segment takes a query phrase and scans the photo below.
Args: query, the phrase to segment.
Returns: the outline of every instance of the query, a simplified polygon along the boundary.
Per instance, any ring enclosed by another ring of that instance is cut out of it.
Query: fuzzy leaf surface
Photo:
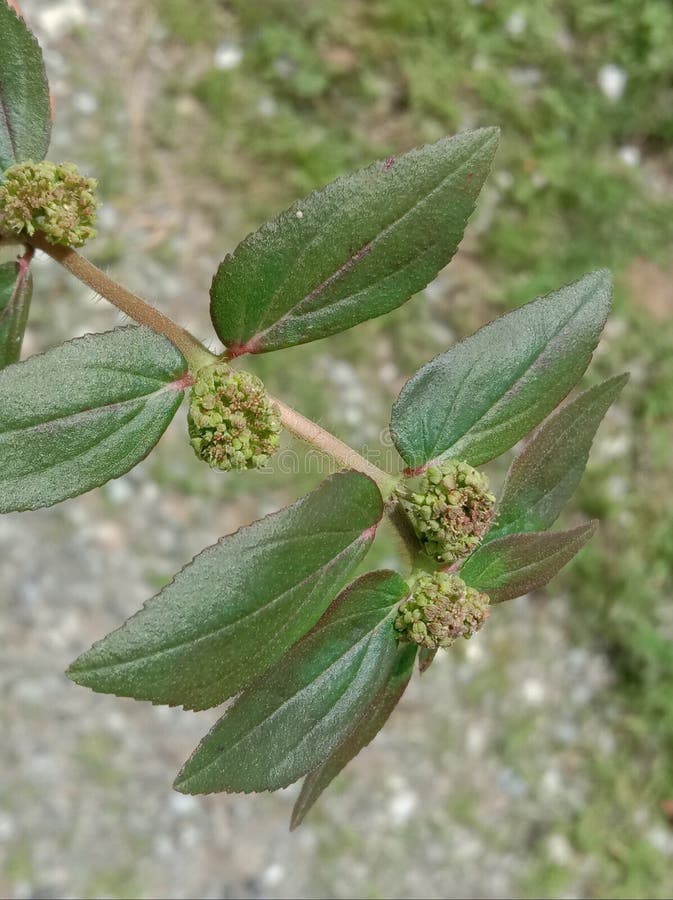
[[[124,473],[141,461],[157,443],[184,397],[179,380],[188,369],[182,355],[169,341],[146,328],[132,326],[85,336],[0,370],[0,512],[34,509],[50,505],[92,489]]]
[[[250,235],[221,264],[211,287],[211,315],[217,334],[233,353],[270,351],[322,338],[393,310],[423,288],[454,255],[489,169],[497,146],[498,130],[492,128],[458,134],[342,177],[300,201]]]
[[[44,63],[39,44],[22,19],[8,5],[4,0],[0,0],[0,172],[16,163],[28,160],[39,161],[45,157],[49,145],[51,126],[49,91]]]
[[[550,581],[588,541],[595,532],[597,522],[593,521],[566,531],[549,531],[532,533],[512,534],[494,540],[482,546],[470,556],[460,570],[460,577],[469,585],[488,594],[492,603],[497,603],[512,599],[542,587]]]
[[[596,430],[610,406],[618,396],[628,379],[628,375],[619,375],[591,388],[553,413],[539,428],[511,465],[503,489],[496,518],[497,525],[489,531],[487,539],[491,540],[511,533],[543,530],[551,526],[580,482]]]
[[[611,297],[611,281],[608,271],[600,270],[500,317],[422,367],[405,385],[393,407],[391,430],[397,449],[410,468],[422,467],[430,462],[450,457],[478,465],[493,459],[512,446],[547,416],[579,380],[590,360],[609,312]]]
[[[292,813],[291,831],[299,826],[322,793],[347,764],[365,747],[371,742],[387,721],[403,694],[412,674],[417,647],[409,644],[402,644],[398,647],[395,665],[387,681],[383,684],[367,709],[341,742],[321,765],[306,776]]]
[[[23,268],[16,261],[0,265],[0,369],[19,360],[24,333],[29,311],[32,292],[32,277],[27,267]]]
[[[354,471],[346,471],[327,478],[316,490],[295,503],[228,536],[199,554],[175,576],[174,580],[120,628],[103,639],[76,660],[67,672],[71,679],[97,691],[193,709],[214,707],[241,690],[276,662],[300,638],[314,626],[367,551],[382,513],[382,497],[372,480]]]
[[[409,588],[397,573],[380,571],[363,576],[344,590],[314,629],[236,700],[201,743],[179,774],[174,787],[185,793],[208,793],[218,791],[254,791],[275,790],[293,782],[323,762],[344,739],[360,716],[364,715],[397,662],[398,646],[393,625],[399,602],[407,595]]]

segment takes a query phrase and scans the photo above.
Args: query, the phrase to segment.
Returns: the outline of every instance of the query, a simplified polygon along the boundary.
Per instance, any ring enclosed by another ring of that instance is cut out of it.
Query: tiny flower
[[[417,491],[411,492],[402,487],[398,492],[398,497],[412,524],[426,554],[438,562],[450,564],[470,553],[477,545],[489,528],[494,512],[495,497],[488,489],[488,481],[485,475],[464,462],[450,460],[428,469],[424,475]]]
[[[76,247],[81,246],[96,235],[95,224],[99,204],[94,195],[97,184],[95,179],[82,176],[75,165],[28,161],[13,165],[5,171],[0,184],[0,229],[20,235],[42,234],[50,243]]]
[[[489,596],[470,587],[459,577],[442,572],[420,575],[413,583],[411,595],[400,604],[395,625],[399,640],[414,643],[431,650],[449,647],[460,637],[469,638],[482,627],[489,615]]]
[[[214,468],[224,470],[261,468],[278,448],[281,428],[280,414],[269,398],[260,379],[250,373],[232,370],[227,364],[217,364],[198,371],[191,393],[188,421],[190,442],[197,456]]]

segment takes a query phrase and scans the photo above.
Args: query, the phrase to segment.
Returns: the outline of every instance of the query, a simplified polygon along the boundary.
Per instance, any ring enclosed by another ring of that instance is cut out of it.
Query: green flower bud
[[[439,562],[450,564],[464,557],[475,548],[489,528],[494,512],[495,497],[489,490],[487,477],[466,463],[450,459],[437,466],[432,466],[424,474],[417,491],[412,492],[405,488],[398,489],[398,496],[427,555]]]
[[[395,626],[399,640],[414,643],[431,650],[450,646],[460,637],[469,638],[482,627],[489,615],[489,596],[470,587],[459,577],[442,572],[420,575],[413,583],[411,596],[400,604]]]
[[[188,424],[191,445],[198,457],[214,468],[225,470],[261,468],[278,448],[281,423],[279,411],[271,402],[260,379],[250,373],[232,370],[227,364],[218,364],[200,369],[191,391]]]
[[[96,235],[95,224],[99,204],[94,195],[98,183],[95,179],[82,176],[75,165],[68,163],[59,165],[44,161],[36,163],[29,161],[13,165],[5,171],[0,188],[0,229],[20,235],[25,234],[31,236],[37,232],[43,235],[50,243],[76,247],[81,246]]]

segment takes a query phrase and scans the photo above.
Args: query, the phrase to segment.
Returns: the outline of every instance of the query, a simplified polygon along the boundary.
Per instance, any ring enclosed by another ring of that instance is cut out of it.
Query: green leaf
[[[593,521],[567,531],[512,534],[494,540],[482,546],[470,556],[460,570],[460,577],[469,585],[488,594],[492,603],[497,603],[512,599],[542,587],[567,564],[592,536],[598,523]]]
[[[437,648],[433,649],[429,649],[422,646],[419,651],[418,660],[418,670],[421,675],[428,669],[434,660],[437,653]]]
[[[16,163],[28,160],[38,161],[44,158],[49,145],[51,126],[49,91],[43,58],[37,41],[24,22],[7,4],[4,0],[0,0],[0,171]]]
[[[422,367],[406,384],[393,407],[391,432],[398,450],[410,469],[424,467],[431,462],[450,457],[478,465],[496,457],[512,446],[548,415],[578,381],[589,363],[610,308],[611,284],[609,273],[602,269],[495,320]]]
[[[551,415],[539,428],[511,466],[504,485],[496,518],[497,524],[487,535],[488,540],[516,532],[538,531],[550,527],[581,480],[595,433],[602,419],[628,379],[628,375],[624,374],[610,379],[586,391]]]
[[[341,742],[321,765],[306,776],[299,796],[293,810],[291,822],[291,831],[299,826],[322,793],[346,765],[365,747],[370,743],[385,724],[402,696],[411,677],[417,649],[416,645],[402,644],[398,647],[395,665],[389,678],[379,690],[370,705]]]
[[[157,443],[179,406],[183,396],[186,362],[172,344],[147,328],[128,327],[101,334],[91,334],[0,370],[0,512],[32,509],[47,506],[82,493],[124,473],[141,461]]]
[[[19,360],[32,294],[32,277],[27,265],[13,262],[0,265],[0,369]]]
[[[216,332],[233,355],[274,350],[322,338],[393,310],[424,287],[453,256],[492,162],[499,132],[492,128],[457,135],[340,178],[290,208],[246,238],[221,264],[211,287],[211,314]]]
[[[373,481],[358,472],[346,471],[328,478],[315,491],[290,506],[224,538],[202,552],[178,573],[173,581],[120,628],[95,645],[71,665],[68,674],[71,679],[94,690],[192,709],[212,708],[238,692],[278,660],[300,638],[313,627],[368,550],[382,514],[382,498]]]
[[[276,790],[293,782],[322,763],[352,729],[354,722],[367,711],[398,660],[398,644],[393,626],[398,605],[408,593],[408,585],[395,572],[372,572],[355,581],[343,592],[314,629],[236,700],[198,747],[179,774],[174,787],[184,793],[208,793],[216,791],[253,791]]]

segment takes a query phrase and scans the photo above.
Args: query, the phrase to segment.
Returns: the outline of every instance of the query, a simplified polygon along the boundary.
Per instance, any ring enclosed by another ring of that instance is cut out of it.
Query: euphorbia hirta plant
[[[258,378],[245,370],[245,357],[328,337],[398,307],[432,280],[456,251],[495,154],[499,134],[493,127],[464,132],[340,178],[264,224],[222,260],[209,292],[212,323],[225,349],[216,356],[190,333],[97,269],[75,249],[95,234],[95,181],[69,163],[46,162],[50,130],[49,92],[40,48],[21,17],[0,0],[0,241],[16,255],[0,269],[0,511],[34,510],[79,495],[127,472],[151,451],[188,394],[186,433],[196,457],[231,478],[255,477],[245,471],[270,466],[284,429],[332,457],[340,470],[296,503],[227,536],[201,552],[134,616],[75,660],[67,672],[73,681],[98,691],[201,711],[235,698],[177,776],[176,789],[188,793],[276,790],[305,777],[292,822],[298,824],[330,781],[382,727],[402,695],[417,661],[423,671],[436,652],[478,632],[498,604],[543,586],[590,539],[594,521],[566,530],[549,530],[580,480],[597,426],[627,379],[618,375],[563,402],[586,371],[610,309],[611,283],[606,271],[593,272],[490,323],[426,364],[408,381],[393,406],[389,428],[401,460],[397,471],[388,473],[269,393]],[[138,323],[71,341],[19,363],[31,291],[31,259],[39,248]],[[374,570],[353,580],[353,573],[366,557],[385,516],[402,537],[400,571]],[[530,433],[496,498],[479,467],[506,452]]]

